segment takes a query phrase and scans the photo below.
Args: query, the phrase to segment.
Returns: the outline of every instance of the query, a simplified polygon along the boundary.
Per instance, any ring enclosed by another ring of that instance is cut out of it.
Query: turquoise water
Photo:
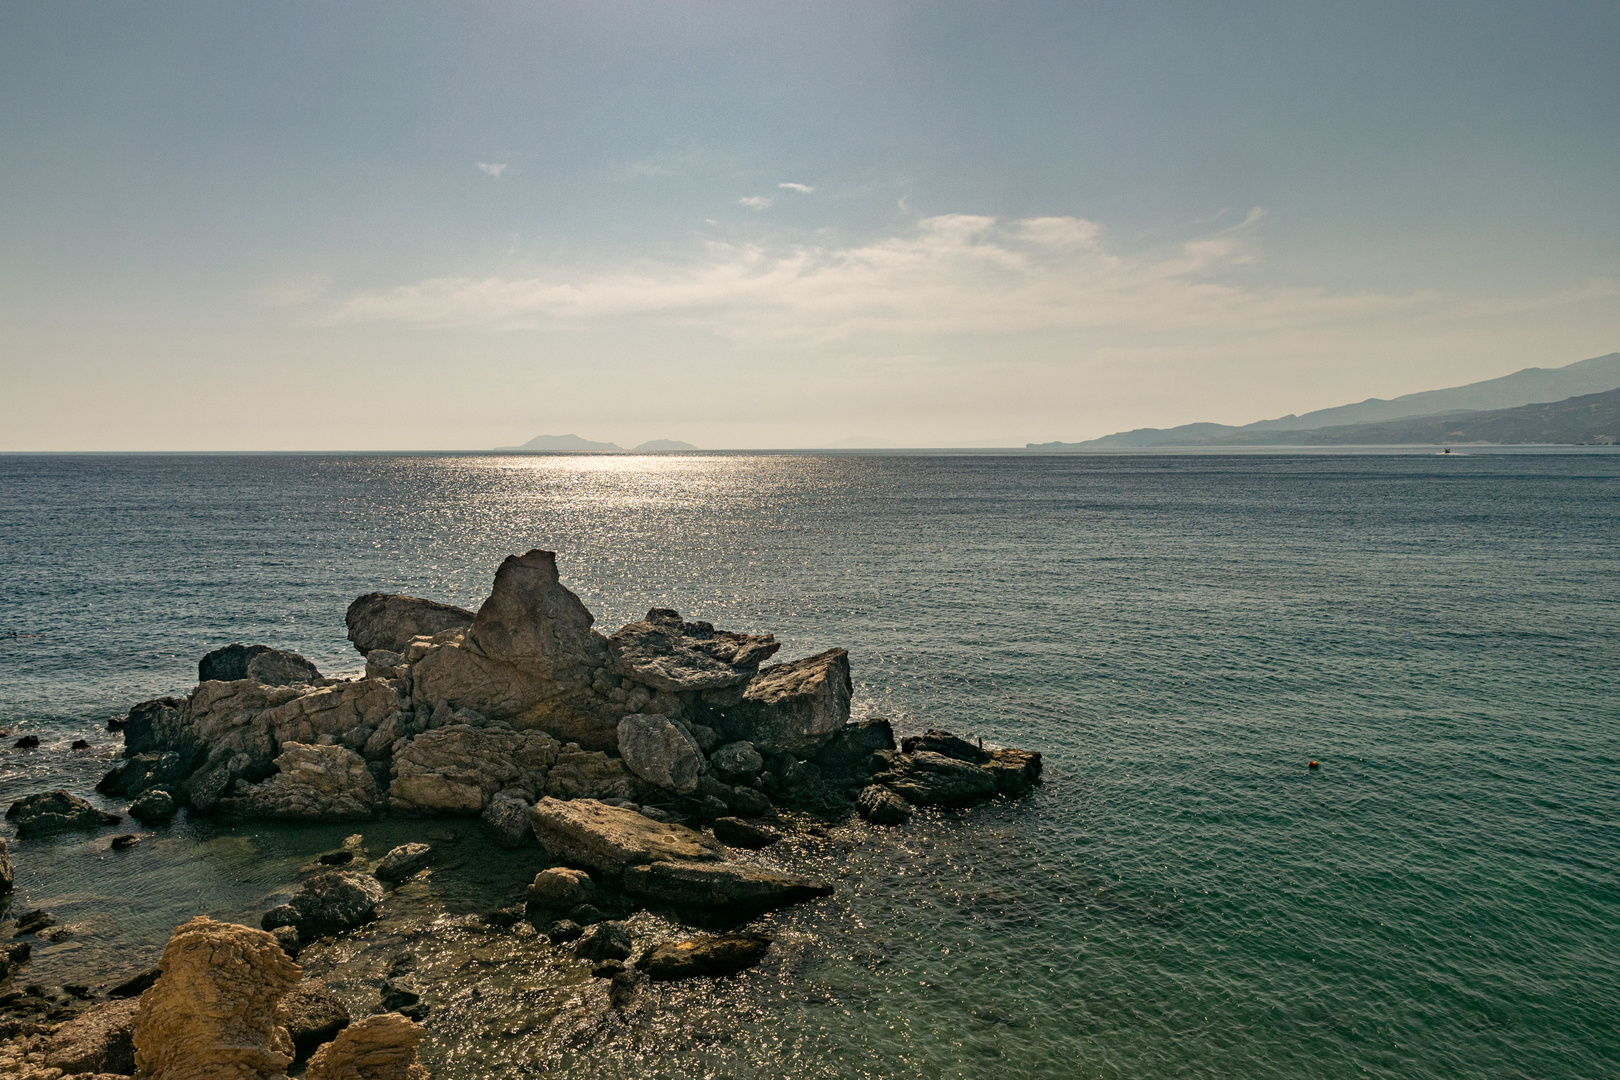
[[[892,716],[903,731],[933,725],[1045,752],[1048,782],[1035,796],[880,832],[854,822],[783,856],[836,879],[837,895],[763,921],[780,939],[771,963],[734,981],[657,989],[629,1020],[605,1017],[594,986],[526,940],[486,941],[452,916],[505,903],[522,874],[464,835],[465,857],[411,903],[441,922],[417,946],[434,972],[428,1058],[437,1075],[1088,1077],[1591,1077],[1620,1075],[1619,704],[1620,455],[1281,457],[0,457],[0,633],[0,726],[41,734],[40,750],[0,749],[0,801],[59,782],[86,791],[115,749],[99,722],[139,699],[188,687],[202,651],[235,639],[295,648],[332,673],[360,666],[343,637],[342,610],[357,593],[386,588],[475,606],[506,553],[547,546],[605,631],[660,605],[734,629],[775,631],[789,655],[849,647],[861,714]],[[169,926],[196,912],[250,919],[306,859],[350,832],[182,824],[129,853],[106,853],[104,838],[14,845],[24,906],[50,906],[78,935],[39,948],[32,981],[93,981],[154,957]],[[311,962],[364,994],[365,950],[395,947],[394,926]],[[368,847],[386,845],[392,825],[366,828]]]

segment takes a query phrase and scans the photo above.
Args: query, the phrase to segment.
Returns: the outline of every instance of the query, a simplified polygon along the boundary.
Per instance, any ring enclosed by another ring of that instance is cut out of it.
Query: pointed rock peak
[[[521,556],[509,556],[497,570],[493,590],[475,616],[470,635],[482,653],[512,663],[551,662],[560,656],[580,656],[600,650],[600,638],[591,634],[594,617],[576,595],[560,584],[555,552],[534,549]]]
[[[631,678],[660,690],[673,691],[717,689],[742,684],[754,676],[760,665],[781,647],[772,635],[753,635],[717,630],[709,622],[684,622],[676,610],[653,608],[642,621],[627,624],[608,639],[608,647],[622,672]]]

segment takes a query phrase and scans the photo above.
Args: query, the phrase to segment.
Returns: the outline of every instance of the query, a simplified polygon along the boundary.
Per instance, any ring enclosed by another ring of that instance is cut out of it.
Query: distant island
[[[544,453],[567,452],[626,452],[624,448],[610,442],[598,442],[585,439],[575,434],[562,435],[540,435],[519,446],[495,447],[495,453]],[[659,452],[696,451],[698,447],[682,441],[666,439],[655,439],[640,444],[629,451],[642,453]]]
[[[1527,368],[1506,376],[1453,388],[1409,394],[1391,400],[1377,399],[1238,426],[1204,422],[1164,429],[1142,428],[1075,443],[1027,443],[1027,449],[1083,449],[1319,445],[1562,444],[1612,445],[1620,441],[1620,352],[1616,352],[1553,369]]]

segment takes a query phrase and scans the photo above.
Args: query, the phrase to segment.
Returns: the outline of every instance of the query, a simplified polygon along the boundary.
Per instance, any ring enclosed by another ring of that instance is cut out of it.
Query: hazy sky
[[[1532,3],[797,3],[172,3],[0,1],[0,449],[480,448],[571,432],[627,445],[666,436],[708,447],[817,446],[866,435],[917,446],[1009,445],[1201,420],[1239,422],[1575,361],[1620,347],[1620,3]]]

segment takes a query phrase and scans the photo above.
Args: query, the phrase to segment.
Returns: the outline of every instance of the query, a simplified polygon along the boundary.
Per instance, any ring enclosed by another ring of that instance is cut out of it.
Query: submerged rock
[[[306,1080],[429,1080],[429,1073],[417,1061],[417,1048],[425,1036],[425,1029],[396,1011],[368,1017],[347,1027],[331,1041],[314,1053],[304,1074]]]
[[[362,756],[340,745],[311,745],[289,741],[273,761],[278,773],[260,784],[243,786],[238,795],[221,799],[216,807],[222,815],[293,821],[332,821],[363,820],[374,817],[383,804],[376,780]]]
[[[722,976],[736,973],[757,964],[764,956],[772,940],[760,935],[732,934],[730,935],[697,937],[685,941],[660,943],[648,949],[638,959],[635,966],[654,980],[666,981],[705,976]]]
[[[0,944],[0,980],[7,978],[31,958],[31,946],[29,942],[12,941]]]
[[[118,816],[98,810],[85,800],[60,790],[25,797],[12,803],[5,816],[15,823],[19,836],[28,838],[75,830],[93,830],[123,820]]]
[[[308,879],[288,903],[266,913],[263,923],[266,930],[285,925],[296,926],[302,941],[308,941],[337,934],[375,919],[377,906],[384,898],[383,887],[374,877],[338,871],[325,871]]]
[[[247,646],[232,644],[208,653],[199,662],[199,682],[252,679],[264,685],[291,685],[317,682],[322,678],[315,665],[299,654],[262,645]]]
[[[777,652],[781,645],[770,635],[751,635],[717,630],[708,622],[683,622],[677,611],[655,608],[641,621],[627,624],[606,640],[608,648],[620,670],[635,681],[657,689],[674,692],[707,690],[740,685],[754,676],[762,662]]]
[[[566,802],[548,797],[539,801],[530,811],[530,822],[536,838],[554,860],[591,868],[615,878],[628,866],[661,861],[712,861],[722,857],[719,843],[685,826],[656,822],[635,811],[612,806],[594,800],[580,799]]]
[[[300,981],[301,971],[268,933],[199,916],[175,929],[160,961],[162,976],[139,1000],[134,1021],[135,1067],[142,1080],[278,1080],[293,1061],[293,1044],[284,1025],[287,1015],[281,999]]]
[[[461,608],[429,600],[397,594],[371,593],[358,598],[349,605],[345,617],[349,639],[359,652],[369,657],[374,650],[382,650],[402,654],[414,637],[433,636],[448,630],[464,630],[473,624],[474,613]]]
[[[305,979],[290,990],[282,1000],[287,1012],[286,1026],[293,1043],[295,1061],[307,1060],[319,1046],[330,1041],[352,1022],[350,1013],[342,1001],[320,979]]]
[[[660,714],[632,714],[622,718],[617,727],[618,747],[625,765],[648,783],[681,794],[689,794],[697,788],[698,777],[705,767],[705,760],[696,740],[685,730]]]
[[[480,815],[498,792],[513,788],[537,796],[545,790],[549,770],[558,756],[558,742],[542,732],[478,728],[465,724],[454,724],[421,733],[394,757],[389,802],[395,812],[422,815]]]
[[[624,871],[624,887],[627,892],[648,901],[686,910],[738,909],[762,909],[781,906],[830,894],[832,887],[817,880],[749,864],[734,863],[656,862],[649,865],[632,866]]]
[[[425,843],[413,842],[392,848],[380,861],[374,873],[381,880],[392,883],[402,881],[418,872],[427,865],[432,855],[432,848]]]

